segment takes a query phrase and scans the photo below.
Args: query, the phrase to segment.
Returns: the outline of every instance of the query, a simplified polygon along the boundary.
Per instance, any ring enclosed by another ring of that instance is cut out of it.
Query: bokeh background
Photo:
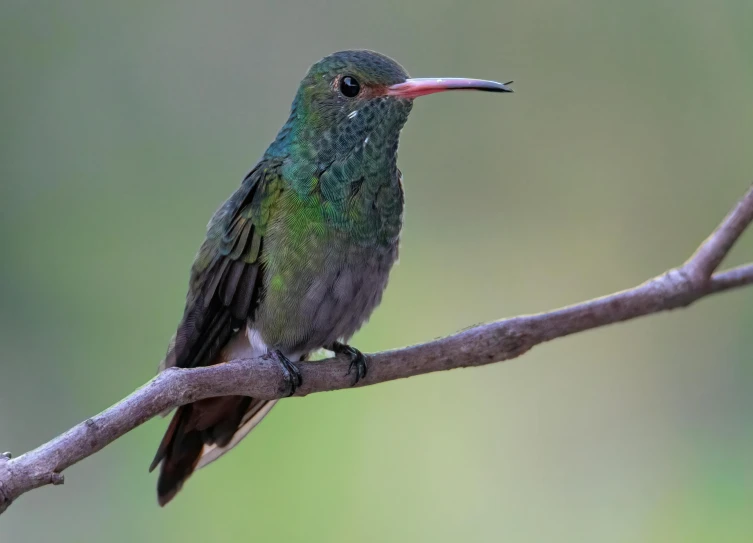
[[[753,5],[749,0],[414,1],[119,2],[2,0],[0,21],[0,449],[21,454],[108,406],[151,378],[182,312],[188,270],[210,216],[254,164],[286,118],[296,86],[310,64],[336,49],[373,48],[400,60],[414,76],[464,76],[515,80],[516,95],[448,94],[420,99],[403,134],[400,155],[408,200],[402,255],[383,302],[353,343],[368,352],[424,341],[482,321],[546,310],[631,286],[682,262],[744,192],[753,178]],[[753,288],[715,296],[691,308],[554,341],[508,363],[284,401],[236,451],[195,476],[169,508],[158,508],[148,466],[167,420],[153,420],[66,472],[66,484],[26,494],[0,520],[1,543],[35,542],[340,541],[400,541],[747,542],[753,539]],[[726,264],[753,260],[753,236],[746,235]]]

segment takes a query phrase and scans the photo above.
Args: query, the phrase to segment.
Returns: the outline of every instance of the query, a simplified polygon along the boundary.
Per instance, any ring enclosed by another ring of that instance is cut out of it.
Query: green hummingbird
[[[379,304],[397,254],[403,218],[404,195],[401,173],[396,164],[399,135],[416,97],[444,91],[462,89],[512,93],[507,84],[473,79],[411,79],[401,65],[384,55],[366,50],[349,50],[331,54],[312,66],[298,88],[288,119],[262,157],[209,222],[206,237],[192,265],[184,314],[160,368],[205,366],[270,353],[279,362],[291,395],[302,380],[295,364],[321,348],[349,357],[355,383],[367,373],[365,355],[346,343]],[[195,470],[207,465],[232,448],[266,416],[277,401],[240,396],[229,396],[203,400],[180,407],[172,418],[149,470],[162,464],[156,490],[160,506],[169,502]]]

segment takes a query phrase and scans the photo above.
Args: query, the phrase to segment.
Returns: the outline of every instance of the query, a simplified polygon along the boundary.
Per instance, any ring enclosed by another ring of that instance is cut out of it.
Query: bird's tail
[[[278,400],[260,400],[242,396],[226,396],[203,400],[180,407],[176,412],[161,442],[150,468],[150,472],[161,463],[160,473],[157,486],[158,502],[162,506],[168,503],[178,492],[187,478],[196,470],[214,461],[232,448],[256,426],[272,408]]]

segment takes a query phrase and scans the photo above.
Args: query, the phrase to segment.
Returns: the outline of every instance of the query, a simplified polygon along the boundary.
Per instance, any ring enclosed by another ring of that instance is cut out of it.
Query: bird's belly
[[[292,255],[289,262],[279,262],[277,266],[270,266],[265,275],[266,292],[252,325],[258,330],[267,345],[288,352],[309,352],[326,346],[337,340],[347,341],[369,317],[380,301],[388,280],[389,272],[397,257],[397,243],[392,246],[359,246],[335,235],[315,251],[306,251],[305,263]]]

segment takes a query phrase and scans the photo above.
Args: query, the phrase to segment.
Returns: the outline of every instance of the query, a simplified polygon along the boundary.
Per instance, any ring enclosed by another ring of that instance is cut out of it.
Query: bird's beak
[[[387,95],[396,97],[412,99],[417,97],[435,93],[453,90],[475,90],[491,92],[514,92],[509,86],[513,81],[510,81],[504,84],[493,81],[459,78],[415,78],[413,79],[408,79],[404,82],[387,87]]]

